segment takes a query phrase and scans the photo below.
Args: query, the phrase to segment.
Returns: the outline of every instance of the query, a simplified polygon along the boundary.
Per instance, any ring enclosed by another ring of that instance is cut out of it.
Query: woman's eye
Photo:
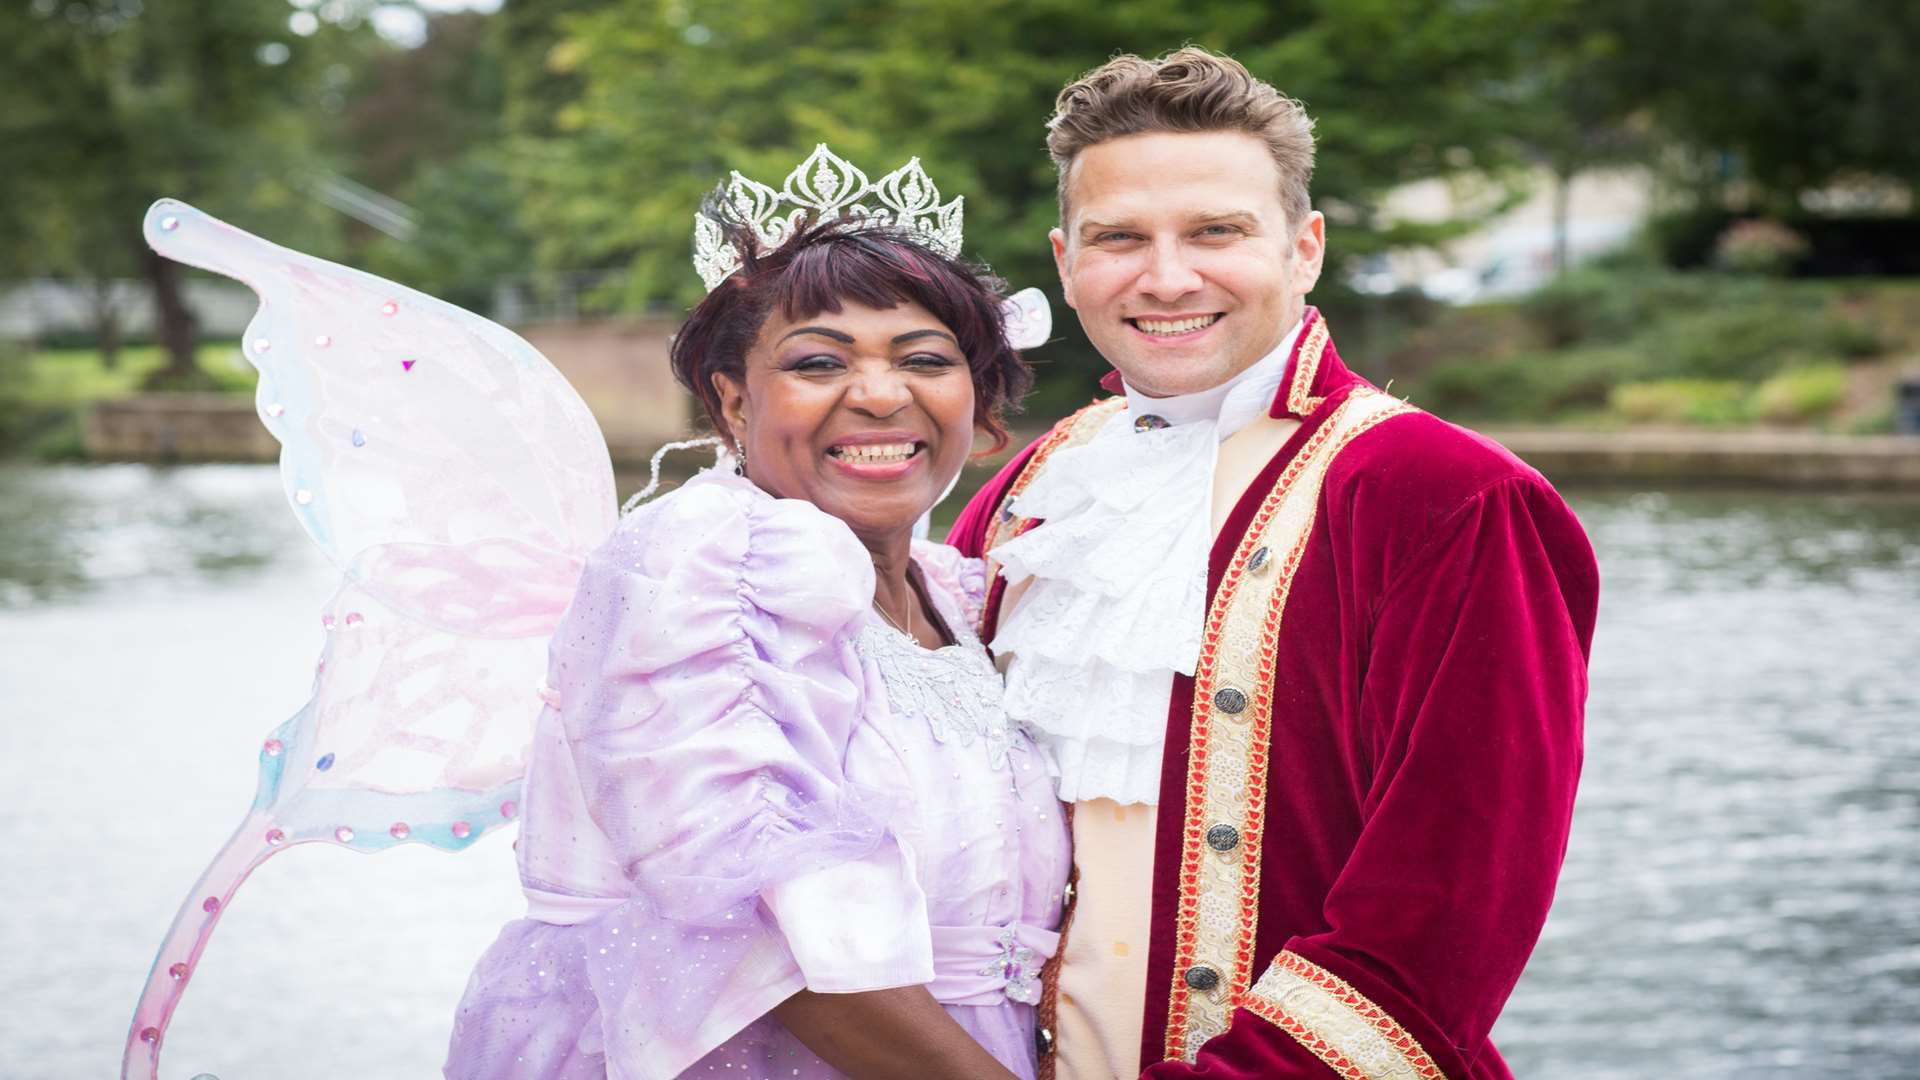
[[[789,369],[794,371],[815,373],[833,371],[843,366],[839,358],[831,355],[820,354],[800,358],[792,363]]]
[[[957,366],[959,361],[944,355],[932,353],[919,353],[908,356],[903,363],[907,366],[922,368],[938,368],[942,369]]]

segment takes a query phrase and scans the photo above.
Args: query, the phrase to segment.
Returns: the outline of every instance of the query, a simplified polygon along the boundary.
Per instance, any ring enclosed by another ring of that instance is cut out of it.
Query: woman
[[[985,583],[981,567],[947,548],[912,540],[913,526],[953,483],[980,432],[1005,443],[997,415],[1030,381],[1002,329],[996,281],[895,231],[842,221],[801,229],[772,250],[737,221],[723,227],[739,258],[675,337],[672,363],[733,451],[735,467],[709,470],[630,515],[591,559],[551,645],[548,706],[539,720],[524,800],[519,862],[531,916],[508,925],[477,967],[459,1011],[446,1071],[450,1077],[877,1076],[1032,1077],[1039,968],[1054,948],[1068,866],[1067,836],[1044,767],[1024,734],[1008,729],[998,676],[972,630]]]

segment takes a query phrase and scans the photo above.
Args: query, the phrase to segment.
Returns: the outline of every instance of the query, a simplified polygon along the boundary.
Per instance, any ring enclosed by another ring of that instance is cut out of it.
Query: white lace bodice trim
[[[1168,703],[1175,675],[1195,672],[1205,614],[1213,477],[1220,442],[1266,411],[1278,390],[1301,327],[1297,324],[1277,348],[1226,386],[1175,399],[1150,399],[1129,390],[1127,403],[1085,444],[1056,451],[1028,487],[1009,504],[1013,513],[1043,522],[992,551],[1009,586],[1032,579],[1013,609],[1003,613],[994,643],[997,654],[1009,658],[1005,708],[1012,722],[1034,733],[1065,802],[1107,797],[1122,803],[1157,804]],[[1148,411],[1170,422],[1167,427],[1135,427]]]
[[[972,746],[976,739],[982,741],[992,767],[1006,768],[1013,733],[1004,705],[1003,680],[974,631],[985,592],[985,565],[943,545],[916,542],[913,553],[930,597],[956,639],[955,644],[935,650],[925,649],[875,616],[861,630],[855,646],[881,675],[891,713],[923,719],[937,742]]]

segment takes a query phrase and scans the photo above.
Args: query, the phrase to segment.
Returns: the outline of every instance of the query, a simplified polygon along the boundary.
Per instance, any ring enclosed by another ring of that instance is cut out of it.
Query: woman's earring
[[[743,446],[736,446],[735,451],[736,462],[734,468],[735,475],[743,477],[746,475],[746,455]]]

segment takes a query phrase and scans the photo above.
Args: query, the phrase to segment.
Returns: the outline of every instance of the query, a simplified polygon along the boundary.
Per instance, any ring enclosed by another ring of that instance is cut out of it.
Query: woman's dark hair
[[[1029,367],[1007,342],[1000,308],[1004,283],[984,269],[941,254],[895,230],[845,218],[814,224],[801,223],[791,237],[772,250],[759,251],[753,230],[731,210],[721,188],[708,196],[700,212],[716,223],[743,260],[739,269],[719,283],[693,310],[673,340],[670,356],[676,378],[700,400],[716,430],[726,430],[713,377],[718,372],[743,380],[747,353],[775,308],[789,320],[840,310],[844,302],[885,309],[906,301],[920,305],[951,330],[970,365],[978,427],[992,437],[996,451],[1010,442],[1001,417],[1017,406],[1033,383]]]

